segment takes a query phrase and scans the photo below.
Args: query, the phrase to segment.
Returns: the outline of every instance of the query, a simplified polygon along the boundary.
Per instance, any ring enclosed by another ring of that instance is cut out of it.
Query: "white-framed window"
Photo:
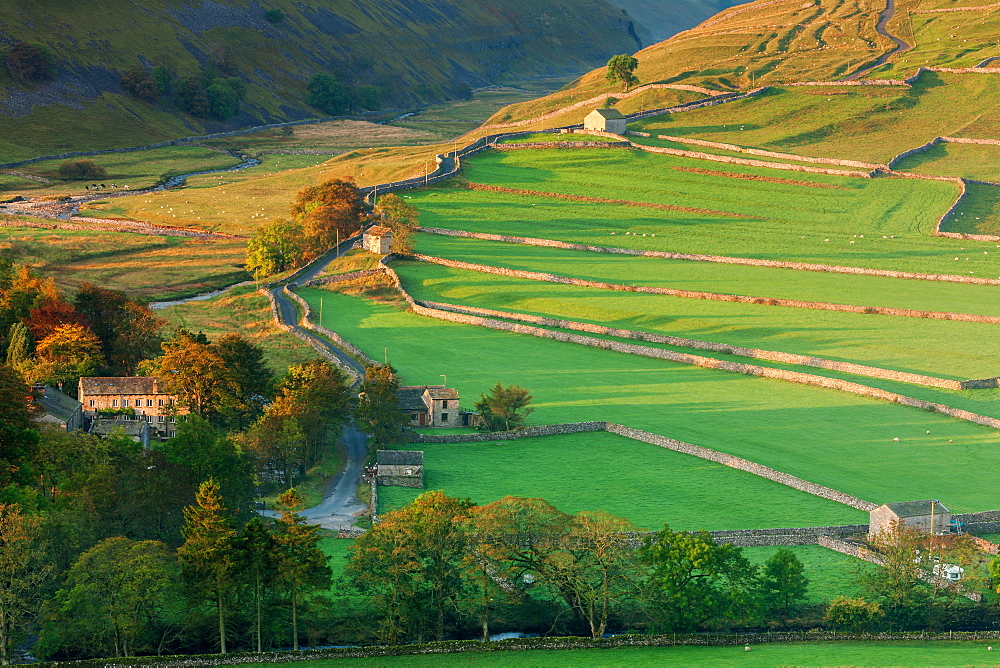
[[[159,415],[158,417],[158,421],[159,423],[163,423],[164,421],[164,417],[163,415]]]
[[[158,405],[159,407],[163,407],[164,405],[164,401],[161,397],[161,399],[158,399]]]
[[[119,403],[117,399],[113,399],[112,402],[112,407],[118,407]]]
[[[146,399],[146,407],[152,407],[153,405],[153,400],[151,399]]]
[[[94,399],[90,399],[89,402],[89,406],[93,408],[94,406],[95,408],[95,401]]]

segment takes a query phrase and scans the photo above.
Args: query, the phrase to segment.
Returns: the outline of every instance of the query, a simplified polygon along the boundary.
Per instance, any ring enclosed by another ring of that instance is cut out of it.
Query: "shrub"
[[[350,89],[336,77],[330,74],[318,73],[312,77],[308,85],[309,95],[307,99],[308,104],[318,108],[330,115],[340,115],[349,111],[352,103]]]
[[[79,179],[86,180],[107,177],[107,171],[103,166],[99,165],[92,160],[85,159],[80,160],[65,162],[60,165],[58,169],[58,173],[61,178],[68,179]]]
[[[122,75],[121,84],[126,91],[141,100],[152,103],[156,101],[159,93],[157,84],[141,64],[137,63],[132,66]]]
[[[239,110],[239,99],[237,93],[229,86],[224,83],[214,83],[206,89],[206,95],[211,115],[220,120],[227,120],[236,114]]]
[[[375,111],[382,108],[381,88],[371,85],[362,85],[357,88],[354,93],[354,97],[358,107],[371,111]]]
[[[19,42],[10,49],[6,56],[6,62],[11,75],[16,79],[26,82],[38,82],[52,78],[52,68],[49,57],[42,46]]]
[[[284,15],[282,11],[278,9],[272,9],[265,12],[264,16],[267,21],[272,24],[276,24],[281,23],[284,19]]]

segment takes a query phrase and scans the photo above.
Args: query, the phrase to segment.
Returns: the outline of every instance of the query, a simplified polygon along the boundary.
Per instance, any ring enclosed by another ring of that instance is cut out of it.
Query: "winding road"
[[[875,28],[877,33],[886,37],[891,40],[896,44],[896,48],[880,56],[872,65],[856,71],[842,78],[843,81],[851,81],[855,80],[887,62],[891,57],[899,53],[905,52],[913,47],[898,37],[888,32],[886,29],[887,24],[893,17],[895,13],[895,4],[894,0],[887,0],[886,7],[880,14],[880,18]]]

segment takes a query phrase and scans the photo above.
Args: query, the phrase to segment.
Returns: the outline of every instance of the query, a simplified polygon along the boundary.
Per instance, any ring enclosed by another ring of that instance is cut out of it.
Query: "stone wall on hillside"
[[[503,441],[554,435],[606,431],[606,422],[600,421],[585,422],[569,423],[528,427],[523,429],[498,432],[482,432],[463,434],[437,435],[429,434],[414,434],[412,439],[413,443],[461,443]]]
[[[507,151],[527,149],[576,149],[599,148],[630,148],[631,144],[627,141],[611,142],[575,141],[567,141],[563,142],[533,142],[506,144],[502,143],[491,144],[491,147],[503,151]]]
[[[473,232],[440,228],[420,227],[418,231],[434,234],[555,248],[600,253],[647,257],[702,262],[706,262],[798,270],[884,277],[914,280],[921,280],[989,285],[1000,285],[1000,280],[973,276],[938,274],[929,274],[844,266],[805,263],[749,258],[681,253],[666,251],[647,251],[605,246],[596,246],[545,239]]]
[[[869,525],[842,525],[838,526],[773,529],[712,531],[708,532],[718,544],[728,543],[738,547],[756,547],[810,545],[823,544],[819,541],[825,538],[853,535],[866,532]]]
[[[332,284],[346,282],[384,273],[382,269],[367,269],[363,270],[359,270],[337,275],[320,277],[311,280],[303,284],[304,287],[308,287]]]
[[[728,302],[866,314],[929,319],[949,320],[990,324],[1000,324],[1000,316],[930,311],[876,306],[865,306],[738,295],[685,290],[652,286],[637,286],[585,280],[541,272],[534,272],[470,263],[431,256],[416,254],[409,257],[417,260],[454,268],[531,280],[588,287],[606,290],[621,291]]]
[[[860,168],[868,170],[873,170],[888,166],[857,161],[828,158],[823,158],[770,151],[711,141],[667,135],[657,135],[658,139],[679,143],[738,152],[765,157],[821,164],[828,164]],[[643,133],[639,136],[650,137],[649,133]]]
[[[997,387],[1000,379],[996,378],[961,381],[868,366],[798,354],[747,348],[739,346],[695,340],[640,331],[627,330],[600,325],[519,313],[419,300],[419,304],[434,309],[528,322],[545,326],[616,337],[640,340],[776,362],[828,369],[863,376],[955,390]]]
[[[813,173],[848,177],[865,178],[872,178],[873,173],[839,169],[812,167],[800,165],[726,156],[686,150],[637,144],[633,142],[632,146],[637,149],[653,153],[680,156],[744,166],[760,167],[806,173]]]

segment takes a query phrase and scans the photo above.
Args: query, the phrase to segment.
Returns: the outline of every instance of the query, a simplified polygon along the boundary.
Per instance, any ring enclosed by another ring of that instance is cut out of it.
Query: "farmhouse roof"
[[[439,400],[458,399],[459,397],[457,390],[452,388],[436,387],[428,387],[426,390],[431,399]]]
[[[71,397],[58,390],[48,386],[44,386],[38,397],[38,403],[48,415],[54,417],[63,422],[70,420],[81,407],[83,405]]]
[[[405,411],[426,411],[427,407],[422,397],[425,386],[405,386],[397,389],[397,396],[401,409]]]
[[[398,465],[423,466],[424,451],[407,451],[385,450],[377,450],[377,463],[380,465]]]
[[[594,110],[594,112],[599,114],[606,119],[610,120],[623,119],[627,119],[619,110],[612,108],[599,108]]]
[[[103,436],[111,435],[121,431],[128,436],[137,438],[142,436],[143,431],[149,429],[149,423],[144,421],[113,419],[97,419],[92,422],[90,433]]]
[[[157,379],[153,377],[81,377],[79,387],[82,395],[92,396],[98,395],[158,394]]]
[[[898,517],[902,518],[906,517],[929,516],[932,512],[932,503],[933,505],[933,511],[936,515],[951,512],[940,502],[936,500],[922,500],[918,501],[891,503],[884,504],[884,506],[894,513]]]
[[[392,236],[393,232],[391,228],[384,226],[373,226],[366,231],[365,234],[371,236],[379,237],[384,236]]]

